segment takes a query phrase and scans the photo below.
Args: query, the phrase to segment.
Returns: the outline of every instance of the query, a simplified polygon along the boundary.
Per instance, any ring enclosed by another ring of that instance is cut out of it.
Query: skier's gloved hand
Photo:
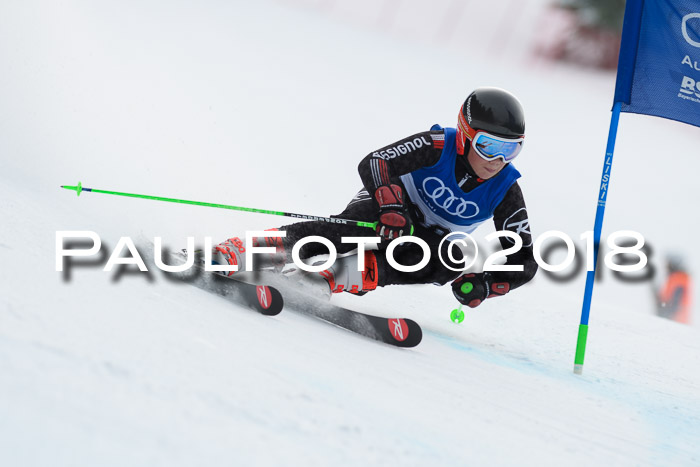
[[[394,184],[381,186],[375,191],[375,197],[380,207],[378,222],[376,227],[376,231],[384,240],[392,240],[403,235],[408,235],[412,234],[413,229],[411,220],[404,206],[403,193],[401,187]]]
[[[461,276],[452,283],[452,290],[454,295],[459,302],[472,308],[479,306],[486,298],[491,298],[504,295],[510,290],[510,284],[507,282],[494,282],[490,273],[482,273],[474,274],[472,273]]]

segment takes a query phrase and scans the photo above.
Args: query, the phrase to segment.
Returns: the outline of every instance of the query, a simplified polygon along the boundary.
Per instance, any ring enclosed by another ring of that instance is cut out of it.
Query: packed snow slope
[[[467,312],[465,322],[455,326],[447,317],[456,304],[447,286],[389,287],[362,297],[338,296],[333,300],[365,312],[416,319],[424,327],[424,341],[411,351],[379,344],[287,309],[275,318],[263,317],[193,287],[170,281],[156,269],[145,275],[132,267],[106,274],[101,268],[122,235],[135,238],[142,251],[158,235],[171,247],[183,247],[187,235],[218,240],[285,223],[275,217],[85,193],[79,197],[58,187],[81,182],[88,187],[322,215],[339,212],[359,187],[356,165],[368,152],[436,123],[453,126],[460,104],[471,89],[485,84],[506,87],[521,97],[529,120],[525,150],[517,162],[535,236],[550,229],[564,231],[583,249],[579,235],[592,227],[615,76],[557,67],[531,66],[526,55],[491,62],[477,38],[464,49],[396,38],[381,31],[332,21],[315,12],[265,0],[257,2],[75,2],[5,2],[0,5],[0,306],[0,464],[5,466],[74,465],[700,465],[700,337],[696,328],[653,317],[649,282],[625,283],[605,269],[595,291],[584,375],[571,374],[585,276],[581,271],[560,282],[541,272],[528,286]],[[680,249],[691,268],[700,265],[695,241],[699,129],[658,119],[623,115],[604,231],[638,230],[654,248],[650,263],[658,268],[663,251]],[[96,231],[102,240],[102,257],[80,262],[63,273],[56,272],[56,231]],[[492,228],[476,231],[481,240]]]

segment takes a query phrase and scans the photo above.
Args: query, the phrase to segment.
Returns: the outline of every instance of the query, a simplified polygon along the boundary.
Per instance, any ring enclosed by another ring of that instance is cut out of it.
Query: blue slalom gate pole
[[[597,267],[599,247],[607,195],[610,184],[610,177],[620,114],[621,110],[621,102],[616,102],[613,107],[607,145],[602,174],[594,227],[594,244],[593,269],[587,272],[586,282],[581,317],[578,334],[575,358],[574,373],[580,375],[582,374],[587,340],[589,318],[593,289]]]

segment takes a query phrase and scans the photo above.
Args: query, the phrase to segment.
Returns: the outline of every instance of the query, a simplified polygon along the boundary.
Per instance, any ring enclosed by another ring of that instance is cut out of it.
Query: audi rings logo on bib
[[[440,208],[449,214],[464,219],[469,219],[477,216],[479,212],[479,208],[477,204],[471,201],[455,196],[451,189],[445,186],[443,182],[439,178],[433,177],[428,177],[423,182],[424,195],[432,201],[436,207]]]

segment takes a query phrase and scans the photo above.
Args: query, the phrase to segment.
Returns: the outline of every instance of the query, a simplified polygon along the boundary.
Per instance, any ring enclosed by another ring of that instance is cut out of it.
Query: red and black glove
[[[479,306],[486,298],[491,298],[505,295],[510,289],[510,284],[507,282],[493,282],[492,276],[488,273],[483,273],[473,274],[474,273],[461,276],[452,283],[452,290],[454,295],[459,302],[472,308]]]
[[[404,207],[403,193],[401,187],[392,183],[391,185],[380,186],[375,192],[375,198],[379,205],[379,216],[376,231],[384,240],[392,240],[405,234],[410,235],[413,230],[410,218]]]

